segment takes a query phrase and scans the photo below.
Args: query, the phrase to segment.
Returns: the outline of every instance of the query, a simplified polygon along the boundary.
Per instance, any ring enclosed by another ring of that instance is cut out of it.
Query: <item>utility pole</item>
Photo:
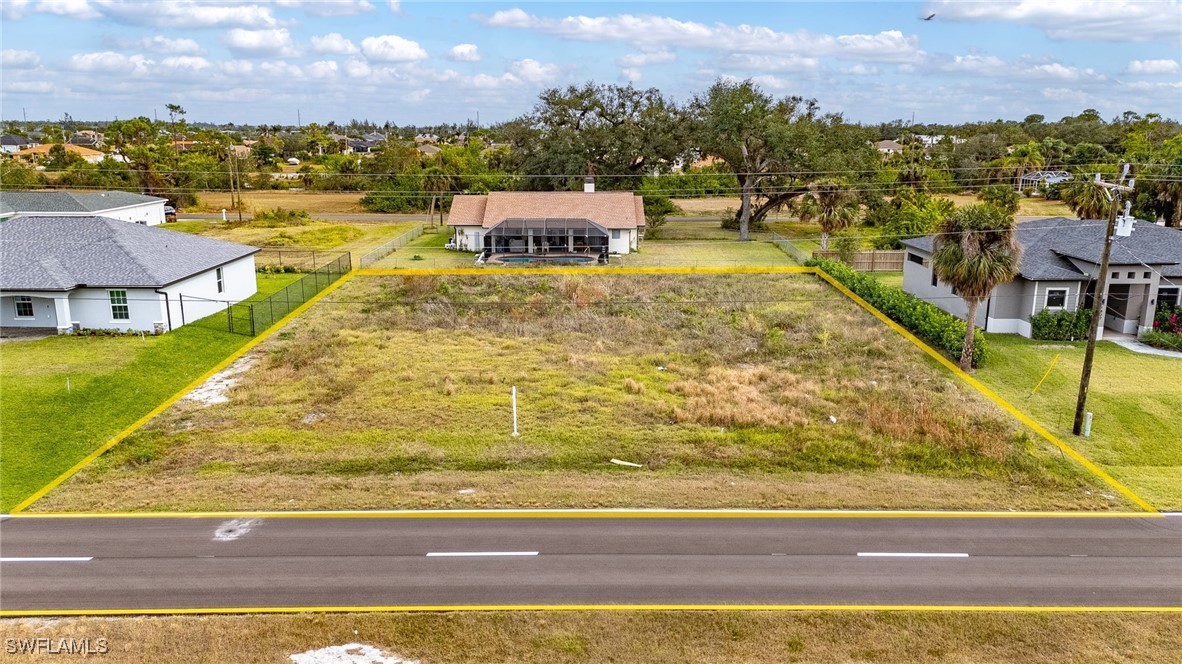
[[[1107,286],[1109,261],[1116,228],[1116,221],[1122,194],[1134,192],[1134,181],[1130,180],[1128,185],[1121,184],[1128,173],[1129,165],[1125,163],[1119,182],[1115,184],[1101,182],[1099,173],[1096,174],[1095,186],[1103,187],[1111,201],[1108,220],[1096,289],[1093,301],[1092,317],[1081,378],[1073,427],[1073,433],[1078,436],[1083,434],[1087,395],[1089,387],[1096,342],[1106,314]]]

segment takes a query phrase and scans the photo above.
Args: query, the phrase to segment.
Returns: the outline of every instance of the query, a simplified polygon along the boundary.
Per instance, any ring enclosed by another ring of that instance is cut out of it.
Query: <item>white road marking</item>
[[[223,542],[236,540],[250,532],[261,523],[262,519],[233,519],[224,522],[216,529],[213,538],[214,540]]]
[[[84,562],[93,560],[93,557],[0,557],[0,563],[40,562]]]
[[[540,553],[536,551],[503,551],[473,552],[458,551],[454,552],[427,552],[426,557],[467,557],[490,556],[536,556]]]
[[[857,557],[895,557],[920,558],[925,557],[948,558],[965,558],[969,557],[969,553],[953,553],[931,552],[858,552]]]

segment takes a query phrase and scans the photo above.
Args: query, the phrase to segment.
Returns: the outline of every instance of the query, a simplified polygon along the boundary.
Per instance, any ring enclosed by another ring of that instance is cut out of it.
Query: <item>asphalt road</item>
[[[1066,518],[278,518],[233,521],[222,518],[21,518],[0,522],[0,610],[383,606],[681,604],[1085,606],[1182,606],[1182,517]]]

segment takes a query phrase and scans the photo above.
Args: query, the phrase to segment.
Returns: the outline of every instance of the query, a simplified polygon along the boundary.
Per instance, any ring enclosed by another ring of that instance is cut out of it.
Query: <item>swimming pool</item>
[[[494,264],[532,264],[543,265],[548,264],[571,265],[587,265],[594,264],[598,261],[597,257],[581,255],[558,255],[556,256],[510,256],[498,257],[490,260],[489,263]]]

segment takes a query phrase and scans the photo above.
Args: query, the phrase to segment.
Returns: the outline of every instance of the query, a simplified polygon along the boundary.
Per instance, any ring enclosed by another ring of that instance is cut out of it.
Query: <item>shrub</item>
[[[290,226],[302,226],[310,222],[309,215],[305,210],[291,210],[278,207],[258,212],[253,215],[253,219],[245,224],[251,227],[266,228],[278,228]]]
[[[1182,334],[1174,334],[1156,330],[1145,333],[1141,336],[1139,340],[1144,343],[1157,348],[1182,352]]]
[[[1007,185],[992,185],[983,188],[977,192],[977,198],[983,202],[991,204],[1011,214],[1017,213],[1020,203],[1020,194]]]
[[[1052,340],[1073,341],[1087,338],[1092,317],[1092,312],[1089,308],[1072,311],[1061,310],[1053,312],[1045,309],[1029,317],[1032,338],[1038,340]]]
[[[955,358],[960,358],[967,329],[965,322],[933,305],[893,287],[887,286],[870,276],[856,272],[842,263],[819,258],[808,261],[805,265],[818,267],[873,306],[926,342]],[[975,337],[973,353],[973,366],[979,366],[987,357],[987,338],[984,332],[978,331]]]
[[[1165,304],[1157,310],[1153,324],[1154,330],[1166,333],[1182,335],[1182,307]]]

